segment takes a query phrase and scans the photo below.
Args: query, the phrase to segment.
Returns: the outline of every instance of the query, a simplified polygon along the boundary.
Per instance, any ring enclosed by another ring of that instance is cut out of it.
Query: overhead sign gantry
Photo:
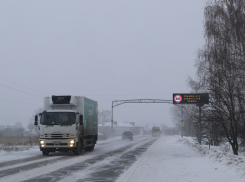
[[[111,136],[113,136],[113,108],[120,105],[127,103],[172,103],[172,100],[168,100],[156,99],[135,99],[131,100],[116,100],[112,101],[112,112],[111,127]]]

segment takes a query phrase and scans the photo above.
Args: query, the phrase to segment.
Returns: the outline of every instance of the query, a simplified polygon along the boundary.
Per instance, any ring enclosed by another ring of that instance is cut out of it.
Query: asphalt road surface
[[[123,140],[119,137],[97,144],[93,152],[84,152],[79,156],[74,156],[73,153],[64,153],[58,152],[52,153],[48,156],[43,156],[40,151],[40,156],[38,156],[22,159],[7,161],[0,163],[0,181],[8,182],[15,181],[45,182],[67,181],[72,182],[72,181],[81,182],[85,181],[90,182],[102,181],[107,182],[113,182],[131,166],[157,139],[150,136],[136,136],[133,141],[129,140]]]

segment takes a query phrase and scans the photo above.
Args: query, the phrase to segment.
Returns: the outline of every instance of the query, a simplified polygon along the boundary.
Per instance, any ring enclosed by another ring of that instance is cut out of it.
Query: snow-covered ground
[[[207,145],[199,145],[192,137],[168,136],[161,136],[146,152],[141,155],[135,163],[125,169],[125,172],[115,181],[120,182],[174,182],[172,181],[186,182],[241,182],[245,181],[245,157],[242,155],[235,156],[230,152],[225,152],[219,147],[212,146],[209,150]],[[134,141],[122,141],[121,137],[116,137],[103,141],[99,141],[94,152],[79,156],[70,157],[66,158],[62,155],[54,155],[48,158],[36,158],[36,162],[46,161],[52,159],[57,161],[44,166],[27,171],[0,178],[0,180],[11,181],[31,179],[36,176],[48,174],[50,172],[57,170],[66,166],[73,166],[80,161],[81,163],[86,160],[121,147],[126,146],[130,143],[134,145],[129,151],[131,151],[138,146],[143,144],[142,141],[148,142],[147,141],[151,140],[151,136],[137,136]],[[100,160],[84,170],[78,170],[64,178],[60,181],[76,181],[80,179],[86,179],[87,175],[96,172],[96,168],[104,166],[115,160],[124,153],[128,153],[126,149],[122,154],[112,155],[111,157],[107,157],[105,161]],[[0,164],[4,162],[19,159],[42,156],[42,155],[37,146],[27,151],[13,152],[0,152]],[[25,160],[23,164],[15,164],[8,166],[0,166],[1,171],[24,165],[31,164],[34,162]]]
[[[241,156],[235,156],[232,154],[222,152],[218,147],[213,147],[209,150],[207,146],[197,144],[193,139],[194,138],[184,137],[183,139],[179,136],[163,136],[151,146],[141,158],[124,173],[119,178],[116,182],[147,182],[151,181],[158,182],[171,182],[175,181],[186,182],[240,182],[245,181],[244,173],[245,175],[245,158]]]
[[[41,153],[38,146],[35,146],[29,149],[30,150],[20,151],[13,151],[9,152],[5,151],[0,151],[0,162],[3,162],[13,160],[22,159],[32,157],[39,156]]]
[[[150,136],[135,136],[133,141],[129,140],[124,140],[120,137],[116,137],[103,141],[99,141],[96,145],[94,152],[85,152],[79,156],[74,156],[73,153],[52,153],[48,156],[42,156],[42,154],[39,150],[39,148],[34,148],[28,151],[12,152],[0,152],[0,181],[9,182],[28,181],[54,181],[58,181],[64,178],[68,177],[69,182],[74,176],[74,181],[76,181],[85,177],[86,177],[85,173],[90,174],[98,168],[98,165],[103,165],[104,162],[113,161],[117,159],[116,156],[124,153],[124,152],[132,150],[139,145],[152,140]],[[21,159],[21,161],[17,163],[16,162],[17,159]],[[62,173],[59,172],[63,169]],[[76,174],[78,171],[78,177]],[[90,170],[91,164],[92,168]]]
[[[22,151],[10,151],[12,152],[4,151],[0,151],[0,162],[3,162],[13,160],[22,159],[32,157],[38,156],[42,155],[42,153],[39,148],[38,146],[34,146],[28,150]],[[119,137],[110,138],[110,139],[102,141],[98,141],[97,144],[101,145],[115,141],[120,141],[121,139],[120,135]]]

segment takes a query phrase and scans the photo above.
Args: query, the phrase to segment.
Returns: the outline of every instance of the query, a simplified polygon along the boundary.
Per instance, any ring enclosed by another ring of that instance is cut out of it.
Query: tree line
[[[214,0],[207,3],[204,10],[204,32],[205,44],[198,52],[195,66],[197,69],[196,73],[197,77],[196,79],[188,78],[188,84],[192,92],[201,93],[209,93],[210,99],[210,104],[203,107],[202,117],[203,131],[202,135],[210,142],[215,145],[218,145],[222,142],[229,142],[234,154],[238,156],[238,150],[245,147],[245,103],[245,51],[245,0]],[[184,106],[185,114],[185,132],[190,135],[194,135],[198,136],[198,107],[191,105],[193,106]],[[173,108],[173,111],[180,110],[179,108]],[[177,114],[173,117],[179,117]]]

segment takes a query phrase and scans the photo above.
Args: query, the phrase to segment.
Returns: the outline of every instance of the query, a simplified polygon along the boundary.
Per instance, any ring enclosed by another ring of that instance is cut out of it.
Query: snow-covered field
[[[0,162],[4,162],[7,161],[20,159],[32,157],[37,156],[41,154],[38,146],[36,146],[29,149],[30,150],[20,151],[13,151],[9,152],[5,151],[0,151]]]
[[[199,145],[192,137],[168,136],[161,136],[158,140],[151,145],[148,150],[136,158],[137,161],[124,168],[124,172],[119,176],[109,181],[126,182],[172,182],[174,181],[185,182],[241,182],[245,181],[245,157],[242,155],[235,156],[230,152],[225,152],[219,147],[211,146],[211,150],[205,145]],[[67,166],[73,166],[75,170],[69,169],[68,175],[63,173],[64,177],[55,179],[55,181],[82,181],[88,179],[97,179],[95,178],[90,178],[92,173],[97,173],[105,166],[109,166],[116,162],[120,157],[133,151],[138,147],[147,142],[152,140],[152,136],[138,136],[132,141],[122,141],[120,136],[103,141],[99,141],[93,153],[86,153],[80,156],[66,155],[59,154],[48,157],[43,157],[38,147],[34,147],[27,151],[11,152],[0,152],[0,181],[21,181],[29,179],[34,179],[40,175],[51,176],[44,181],[52,181],[52,178],[59,175],[55,174],[60,169],[68,169]],[[83,163],[97,156],[101,156],[107,152],[117,150],[123,147],[127,147],[122,151],[108,156],[103,159],[99,158],[97,162],[89,163],[81,168],[75,168],[78,163]],[[5,171],[16,169],[29,165],[34,165],[34,168],[14,173],[8,176],[4,176]],[[16,163],[4,167],[7,161],[13,161],[19,159],[25,159],[20,163]],[[38,157],[34,160],[24,161],[31,157],[33,158]],[[108,179],[108,175],[104,180]],[[34,161],[37,165],[35,166]]]

